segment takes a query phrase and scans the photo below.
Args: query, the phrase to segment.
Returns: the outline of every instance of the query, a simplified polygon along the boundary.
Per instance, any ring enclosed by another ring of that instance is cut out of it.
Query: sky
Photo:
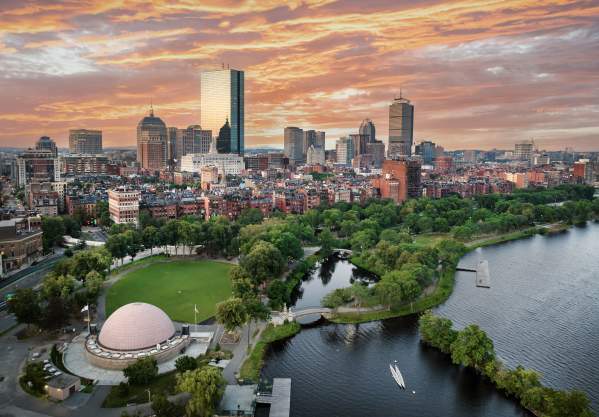
[[[200,71],[222,67],[222,63],[245,71],[246,147],[282,144],[285,125],[327,131],[328,148],[340,136],[356,133],[363,118],[373,119],[379,140],[388,135],[388,106],[400,90],[415,105],[415,141],[432,140],[448,149],[512,148],[515,142],[533,138],[541,149],[599,150],[599,0],[585,1],[551,0],[485,0],[463,1],[414,0],[293,0],[289,1],[171,0],[92,0],[52,1],[0,0],[0,146],[31,146],[39,136],[50,135],[61,147],[68,144],[68,128],[102,129],[105,147],[135,145],[137,123],[148,111],[150,104],[168,126],[184,127],[200,122]]]

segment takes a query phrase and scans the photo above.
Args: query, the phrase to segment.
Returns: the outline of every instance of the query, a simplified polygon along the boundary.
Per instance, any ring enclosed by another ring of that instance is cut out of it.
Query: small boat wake
[[[400,388],[405,389],[405,382],[403,377],[397,365],[394,365],[390,364],[389,366],[392,376]]]

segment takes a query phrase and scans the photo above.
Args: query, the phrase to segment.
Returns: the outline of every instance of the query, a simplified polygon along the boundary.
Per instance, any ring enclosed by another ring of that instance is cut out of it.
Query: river
[[[565,233],[552,236],[540,236],[479,249],[461,259],[461,266],[475,265],[480,258],[488,260],[491,273],[491,289],[475,288],[473,273],[459,272],[454,292],[447,302],[436,309],[436,313],[452,319],[458,328],[471,323],[479,324],[494,340],[498,356],[509,366],[520,364],[543,372],[543,383],[556,388],[578,388],[588,393],[595,411],[599,410],[599,356],[595,354],[599,341],[599,224],[590,224],[584,228],[574,228]],[[274,344],[269,351],[263,373],[264,378],[292,377],[291,416],[296,417],[426,416],[463,417],[520,417],[529,415],[514,401],[509,399],[476,374],[452,365],[449,357],[419,343],[416,316],[356,325],[339,325],[323,322],[306,327],[292,339]],[[315,270],[302,285],[302,292],[296,303],[297,307],[312,306],[332,289],[347,286],[356,279],[372,281],[372,276],[342,260],[328,261]],[[388,364],[397,359],[407,384],[407,390],[400,390],[390,376]]]

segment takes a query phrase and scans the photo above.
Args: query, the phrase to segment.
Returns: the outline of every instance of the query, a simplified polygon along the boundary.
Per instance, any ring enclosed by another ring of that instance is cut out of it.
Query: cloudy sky
[[[420,0],[314,0],[196,1],[100,0],[49,1],[1,0],[0,5],[0,142],[1,146],[30,146],[40,135],[49,135],[65,147],[69,128],[102,128],[105,146],[134,145],[136,124],[153,101],[156,114],[170,126],[184,127],[199,122],[199,71],[217,68],[224,62],[233,68],[246,70],[246,146],[281,144],[284,125],[325,130],[331,145],[338,136],[356,132],[363,117],[374,120],[379,138],[387,139],[388,105],[401,88],[415,106],[415,141],[431,139],[449,149],[507,147],[520,140],[534,138],[541,148],[560,149],[569,146],[579,150],[599,149],[599,1],[537,0],[532,1],[486,0],[460,1]]]

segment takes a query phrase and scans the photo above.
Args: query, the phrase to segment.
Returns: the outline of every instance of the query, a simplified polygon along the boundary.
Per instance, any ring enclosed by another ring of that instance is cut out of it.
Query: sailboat
[[[400,388],[406,389],[405,388],[405,386],[403,378],[397,366],[394,367],[391,363],[389,366],[392,376]]]

